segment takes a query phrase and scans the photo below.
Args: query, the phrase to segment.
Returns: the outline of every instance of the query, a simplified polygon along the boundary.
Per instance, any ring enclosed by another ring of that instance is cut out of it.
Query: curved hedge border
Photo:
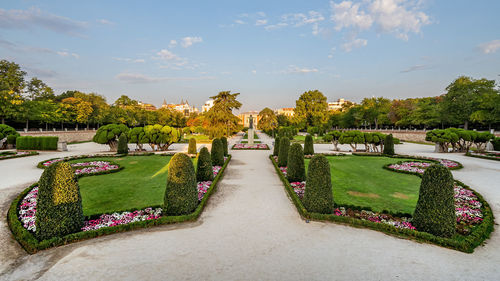
[[[471,188],[459,181],[454,181],[465,188],[473,191],[483,206],[483,221],[480,225],[476,226],[470,234],[466,236],[461,236],[457,239],[439,237],[425,232],[421,232],[414,230],[397,228],[388,224],[376,223],[370,221],[349,217],[338,216],[331,214],[326,214],[312,213],[308,212],[286,178],[281,171],[271,155],[270,159],[274,166],[276,171],[284,185],[286,191],[302,217],[306,219],[321,221],[329,221],[348,225],[361,228],[367,228],[398,237],[422,242],[435,244],[444,247],[468,253],[472,253],[476,247],[482,244],[485,240],[489,238],[494,226],[494,217],[489,205],[480,194],[474,191]],[[396,155],[391,158],[413,158],[410,156]]]
[[[105,227],[100,229],[83,232],[79,232],[67,235],[63,237],[56,237],[48,240],[38,241],[33,234],[24,228],[18,218],[18,208],[19,204],[29,191],[39,183],[35,183],[20,193],[11,203],[7,216],[8,225],[13,235],[19,243],[30,255],[42,250],[49,248],[68,244],[93,238],[137,229],[146,228],[159,225],[176,223],[196,220],[204,209],[210,196],[216,191],[217,184],[222,177],[225,170],[231,159],[231,154],[226,161],[217,176],[216,176],[207,192],[193,213],[187,215],[175,216],[164,216],[158,219],[135,222],[128,224],[119,225],[111,227]],[[97,217],[101,215],[87,217],[88,218]]]
[[[29,151],[28,150],[29,154],[18,155],[14,155],[7,157],[1,157],[0,160],[4,160],[18,158],[37,155],[40,154],[36,151]]]
[[[483,155],[479,155],[468,152],[464,155],[466,156],[478,158],[485,159],[489,160],[500,161],[500,158],[496,158]]]

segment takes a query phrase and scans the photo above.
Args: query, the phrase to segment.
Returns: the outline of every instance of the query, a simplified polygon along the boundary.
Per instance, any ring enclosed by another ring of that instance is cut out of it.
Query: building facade
[[[276,115],[284,115],[288,117],[293,117],[295,112],[294,113],[295,108],[279,108],[281,109],[276,109],[275,112]]]
[[[186,101],[182,100],[181,101],[179,104],[167,104],[166,100],[165,99],[161,107],[162,108],[167,108],[180,112],[184,114],[184,116],[189,116],[194,113],[198,113],[199,112],[197,108],[193,106],[190,106],[187,100]]]
[[[239,124],[244,126],[245,127],[249,127],[250,123],[250,116],[254,117],[253,118],[253,123],[255,130],[257,127],[258,123],[260,119],[259,115],[259,111],[247,111],[249,112],[244,112],[239,114],[238,117],[240,120]]]
[[[350,102],[342,98],[334,102],[328,102],[328,109],[332,111],[337,111],[342,110],[343,105],[347,103],[349,103]]]
[[[205,103],[202,107],[202,113],[207,112],[214,106],[214,100],[212,99],[210,99],[205,102]]]

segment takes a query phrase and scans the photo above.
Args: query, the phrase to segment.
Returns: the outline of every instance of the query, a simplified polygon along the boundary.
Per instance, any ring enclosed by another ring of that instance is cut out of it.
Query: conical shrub
[[[390,134],[385,137],[384,145],[383,154],[389,155],[393,155],[395,154],[394,149],[394,140],[392,134]]]
[[[118,146],[117,153],[120,154],[128,154],[128,140],[126,135],[125,134],[121,134],[118,140]]]
[[[314,155],[314,144],[312,136],[308,134],[305,138],[304,150],[304,154],[307,155]]]
[[[286,167],[287,165],[289,148],[290,146],[290,142],[288,138],[286,137],[282,137],[280,140],[279,150],[278,161],[278,165],[281,167]]]
[[[226,137],[221,137],[222,147],[223,145],[224,156],[228,156],[228,141]]]
[[[35,235],[40,240],[49,239],[55,237],[61,237],[81,230],[84,220],[80,190],[74,172],[69,164],[65,162],[60,162],[51,165],[44,171],[40,179],[37,203],[36,222],[35,221],[36,229]]]
[[[193,137],[189,139],[188,152],[188,154],[196,154],[197,152],[196,141],[197,140]]]
[[[418,199],[413,218],[413,225],[420,231],[428,232],[437,236],[450,237],[455,233],[456,223],[456,219],[454,201],[454,181],[451,172],[445,167],[436,163],[426,169],[422,177]]]
[[[213,178],[213,173],[211,157],[210,153],[206,147],[203,147],[200,151],[198,158],[197,165],[196,175],[197,179],[198,182],[205,181],[211,181]]]
[[[222,142],[221,140],[216,138],[212,142],[211,154],[212,164],[214,166],[223,166],[224,164],[224,151],[223,147]]]
[[[305,174],[304,153],[301,145],[297,143],[291,145],[288,157],[288,161],[287,176],[289,182],[301,182],[305,180]]]
[[[275,139],[273,151],[273,156],[278,156],[279,154],[279,150],[280,138],[278,135]]]
[[[308,168],[306,183],[303,200],[304,207],[310,212],[316,213],[329,214],[333,212],[334,203],[333,199],[330,166],[326,157],[322,155],[315,155],[309,163]]]
[[[164,213],[167,215],[183,215],[192,213],[198,205],[198,196],[196,175],[195,173],[194,166],[190,157],[183,153],[176,153],[169,162],[166,188],[164,198]]]

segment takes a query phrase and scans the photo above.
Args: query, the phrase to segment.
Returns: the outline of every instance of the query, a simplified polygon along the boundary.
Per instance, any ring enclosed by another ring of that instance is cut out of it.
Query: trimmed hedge
[[[329,163],[326,157],[322,155],[316,155],[310,160],[308,167],[308,171],[303,201],[305,208],[310,212],[325,214],[331,214],[333,211],[334,203],[333,198],[331,178],[330,167]]]
[[[16,144],[16,140],[18,136],[19,135],[8,135],[7,138],[7,144],[14,145]]]
[[[127,155],[128,153],[128,142],[127,137],[125,134],[121,134],[118,140],[118,144],[117,153],[120,154]]]
[[[288,160],[287,177],[290,182],[301,182],[305,180],[305,170],[304,157],[304,153],[300,144],[296,143],[291,145],[290,150],[288,156]]]
[[[198,196],[196,175],[193,164],[190,157],[182,153],[176,153],[171,159],[168,165],[168,171],[167,182],[164,199],[164,207],[163,212],[167,215],[185,215],[191,213],[196,207],[198,203]]]
[[[39,153],[35,151],[31,151],[27,154],[17,155],[16,154],[14,151],[13,154],[7,157],[0,157],[0,161],[3,160],[11,159],[16,158],[26,157],[31,156],[38,155]]]
[[[223,136],[223,137],[220,138],[222,143],[224,154],[224,156],[228,156],[229,155],[228,150],[228,142],[227,138]]]
[[[312,137],[309,133],[305,138],[304,150],[304,154],[307,155],[314,155],[314,142]]]
[[[290,140],[286,137],[282,137],[280,140],[279,150],[278,161],[278,165],[281,167],[286,167],[287,165],[289,148],[290,146]]]
[[[186,152],[189,154],[193,154],[191,155],[197,154],[197,150],[196,139],[193,137],[189,139],[188,151]]]
[[[385,137],[384,145],[383,154],[392,155],[394,155],[394,140],[392,134],[390,134]]]
[[[200,151],[198,158],[197,165],[196,173],[197,181],[201,182],[202,181],[208,181],[212,180],[213,176],[213,172],[211,156],[210,153],[206,147],[203,147]]]
[[[278,135],[275,139],[273,151],[273,156],[278,156],[279,154],[279,150],[280,138]]]
[[[495,137],[492,141],[493,147],[494,145],[494,150],[496,151],[500,151],[500,137]]]
[[[21,136],[16,138],[16,148],[19,150],[57,150],[57,147],[59,138],[50,136],[44,137],[46,136],[39,137],[25,136]]]
[[[224,151],[223,147],[222,142],[221,140],[216,138],[212,142],[211,153],[212,165],[215,166],[222,166],[224,163]]]
[[[82,200],[78,183],[73,170],[69,163],[59,162],[52,165],[45,170],[40,178],[38,196],[36,218],[36,231],[35,236],[40,240],[50,239],[54,237],[61,237],[78,231],[82,228],[84,220],[82,205]]]

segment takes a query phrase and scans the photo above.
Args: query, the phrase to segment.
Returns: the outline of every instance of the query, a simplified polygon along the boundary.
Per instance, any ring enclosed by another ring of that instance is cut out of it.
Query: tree
[[[239,118],[232,113],[233,109],[239,109],[242,105],[237,99],[238,93],[231,94],[230,91],[222,91],[217,96],[209,97],[214,100],[214,105],[205,115],[208,122],[207,126],[207,130],[211,138],[218,138],[222,136],[228,136],[232,133],[238,131],[238,127]]]
[[[290,182],[301,182],[305,180],[305,171],[304,156],[304,152],[301,145],[297,143],[295,143],[290,146],[287,163],[288,164],[287,169],[287,177]]]
[[[141,151],[143,150],[143,145],[144,143],[148,143],[149,140],[147,138],[143,127],[135,127],[131,129],[130,129],[128,133],[128,139],[129,143],[135,143],[138,149]]]
[[[118,137],[122,134],[128,134],[129,128],[122,124],[109,124],[99,128],[93,138],[93,141],[100,144],[106,144],[110,146],[110,151],[117,151]]]
[[[305,122],[305,126],[319,126],[326,123],[328,120],[328,106],[327,99],[321,92],[317,90],[312,91],[308,91],[303,93],[296,102],[295,114],[294,117],[297,121],[298,124],[301,121]]]
[[[387,115],[389,112],[391,104],[390,100],[382,97],[377,98],[373,97],[371,98],[364,98],[361,104],[361,108],[364,120],[369,124],[374,124],[376,130],[380,124],[388,123],[388,117]]]
[[[33,77],[26,85],[27,89],[28,97],[31,100],[43,101],[50,100],[54,100],[55,96],[53,90],[48,86],[41,80],[35,77]]]
[[[470,116],[470,121],[476,122],[487,125],[491,130],[492,124],[496,124],[500,123],[500,93],[498,90],[494,91],[489,90],[484,92],[479,96],[477,98],[477,106]]]
[[[168,172],[166,188],[164,198],[164,213],[171,216],[186,215],[192,213],[198,205],[198,196],[196,175],[195,173],[194,166],[190,157],[182,153],[176,153],[171,159],[168,166]]]
[[[345,131],[347,132],[343,132],[338,141],[342,144],[349,144],[354,152],[357,151],[357,144],[361,144],[365,143],[365,139],[363,133],[359,131]]]
[[[75,128],[78,128],[78,123],[82,123],[85,124],[88,122],[89,118],[93,111],[93,109],[91,103],[83,100],[84,99],[74,97],[70,97],[63,100],[62,99],[62,103],[68,104],[70,106],[71,110],[71,119],[77,123]]]
[[[303,200],[304,207],[310,212],[325,214],[332,214],[334,206],[332,188],[330,166],[326,157],[322,155],[315,155],[311,160],[308,165],[306,185]]]
[[[223,145],[221,140],[216,138],[212,142],[211,153],[212,165],[215,166],[223,166],[224,164],[224,150]]]
[[[267,107],[263,109],[263,110],[259,112],[259,117],[260,119],[258,125],[258,129],[268,133],[272,132],[272,131],[278,127],[278,121],[274,111]]]
[[[169,146],[174,143],[179,141],[181,135],[178,129],[168,126],[163,126],[159,124],[149,125],[144,127],[145,136],[148,140],[150,145],[153,150],[161,150],[165,151],[168,150]]]
[[[4,124],[6,118],[13,118],[16,112],[16,107],[22,103],[22,98],[21,94],[23,89],[25,86],[24,76],[26,75],[26,72],[22,71],[19,65],[13,62],[10,62],[6,60],[0,60],[0,117],[2,120],[2,124]]]
[[[185,127],[186,125],[186,118],[181,112],[168,108],[162,108],[157,111],[158,113],[158,123],[164,125],[166,125],[174,127]]]

